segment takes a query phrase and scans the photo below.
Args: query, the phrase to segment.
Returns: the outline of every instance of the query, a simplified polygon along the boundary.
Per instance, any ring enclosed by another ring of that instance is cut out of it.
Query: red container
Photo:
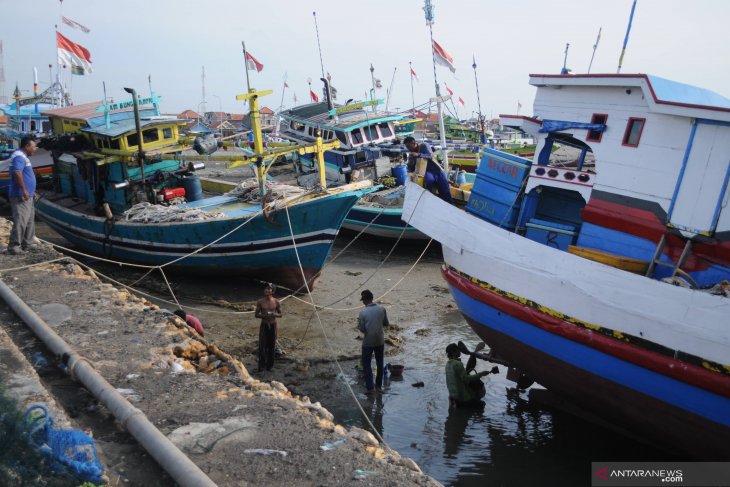
[[[175,198],[184,197],[186,194],[185,188],[179,187],[177,188],[171,188],[165,189],[161,192],[165,200],[170,200]]]

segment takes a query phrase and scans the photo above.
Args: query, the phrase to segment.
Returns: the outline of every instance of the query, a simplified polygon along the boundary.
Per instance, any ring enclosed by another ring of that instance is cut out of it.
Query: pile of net
[[[266,203],[276,209],[282,204],[284,200],[291,197],[302,196],[310,192],[312,192],[300,187],[266,180]],[[228,196],[234,196],[245,202],[261,204],[262,200],[258,181],[255,177],[241,181],[234,189],[224,194]]]
[[[168,206],[158,205],[154,205],[148,202],[143,202],[135,205],[123,213],[124,219],[129,222],[157,223],[172,222],[186,222],[201,221],[225,218],[223,213],[214,212],[209,212],[194,208],[190,208],[182,205],[172,205]]]
[[[358,205],[379,208],[393,208],[402,207],[404,202],[405,190],[405,186],[396,186],[396,187],[379,191],[363,196],[358,203]]]

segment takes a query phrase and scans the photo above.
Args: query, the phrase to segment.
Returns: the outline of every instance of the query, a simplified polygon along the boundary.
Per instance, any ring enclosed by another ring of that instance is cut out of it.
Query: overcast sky
[[[435,92],[428,25],[424,21],[423,0],[269,0],[263,3],[240,0],[126,0],[122,1],[82,0],[0,0],[5,74],[4,95],[11,96],[17,82],[26,95],[33,92],[33,66],[38,68],[41,91],[49,85],[49,64],[56,65],[55,24],[60,25],[62,34],[90,50],[94,72],[87,76],[67,76],[75,104],[102,99],[102,81],[115,101],[128,98],[121,87],[132,87],[146,96],[150,74],[154,90],[162,97],[162,112],[177,113],[187,108],[198,110],[202,98],[201,69],[205,65],[207,109],[241,113],[248,111],[234,96],[247,91],[241,41],[264,66],[262,73],[250,72],[252,87],[274,90],[262,103],[274,109],[281,104],[284,75],[290,88],[284,91],[284,106],[292,107],[295,92],[300,104],[308,102],[307,78],[313,79],[313,89],[321,94],[321,72],[313,14],[316,10],[325,72],[330,72],[341,102],[348,98],[363,99],[371,86],[370,63],[384,86],[376,95],[383,100],[396,70],[388,108],[409,108],[412,104],[408,64],[410,60],[420,80],[414,83],[415,104],[426,102]],[[520,114],[531,115],[534,90],[528,83],[529,73],[558,73],[563,65],[565,45],[570,42],[567,65],[574,73],[586,73],[599,29],[603,29],[590,73],[615,73],[633,0],[435,0],[434,38],[453,56],[456,73],[437,65],[437,78],[465,100],[465,107],[458,106],[461,119],[478,110],[472,55],[476,57],[482,112],[488,116],[516,112],[518,101],[523,105]],[[730,43],[728,39],[729,0],[638,0],[622,73],[647,73],[706,88],[730,98]],[[88,34],[60,24],[61,14],[91,29]]]

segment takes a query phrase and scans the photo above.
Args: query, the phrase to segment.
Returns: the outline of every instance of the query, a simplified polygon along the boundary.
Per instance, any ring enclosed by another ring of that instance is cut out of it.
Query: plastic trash
[[[375,474],[378,472],[359,469],[356,469],[353,473],[355,481],[356,480],[366,480],[368,476],[370,476]]]
[[[269,456],[274,455],[279,455],[285,457],[289,454],[285,451],[270,449],[246,449],[242,452],[247,453],[256,454]]]
[[[326,451],[333,449],[345,443],[345,439],[340,439],[333,442],[329,442],[322,445],[320,447],[321,450]]]
[[[412,386],[418,388],[423,387],[425,386],[424,382],[420,381],[419,382],[413,383]]]

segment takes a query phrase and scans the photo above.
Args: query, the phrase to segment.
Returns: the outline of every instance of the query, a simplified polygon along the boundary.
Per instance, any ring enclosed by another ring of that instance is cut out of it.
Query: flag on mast
[[[448,87],[446,83],[444,83],[446,90],[447,91],[449,95],[453,95],[454,94],[453,90],[452,90]]]
[[[465,102],[464,102],[463,98],[459,97],[458,100],[459,103],[463,106],[465,106]]]
[[[246,64],[247,70],[254,70],[258,72],[262,71],[265,66],[252,56],[250,52],[246,51]]]
[[[87,49],[82,46],[71,41],[59,32],[57,32],[58,59],[60,64],[70,66],[72,74],[80,75],[84,75],[92,73],[90,53]]]
[[[455,73],[455,68],[453,65],[453,57],[434,40],[433,41],[433,47],[435,58],[436,63],[448,68],[453,73]]]
[[[284,88],[289,88],[289,86],[285,80],[284,84]]]
[[[317,94],[310,89],[310,96],[312,100],[312,101],[317,102],[319,101]]]
[[[411,66],[410,71],[411,77],[415,79],[416,81],[420,81],[419,80],[416,73],[412,67]]]
[[[64,16],[62,16],[62,22],[67,25],[75,29],[81,30],[85,33],[89,33],[90,29],[79,23]]]

